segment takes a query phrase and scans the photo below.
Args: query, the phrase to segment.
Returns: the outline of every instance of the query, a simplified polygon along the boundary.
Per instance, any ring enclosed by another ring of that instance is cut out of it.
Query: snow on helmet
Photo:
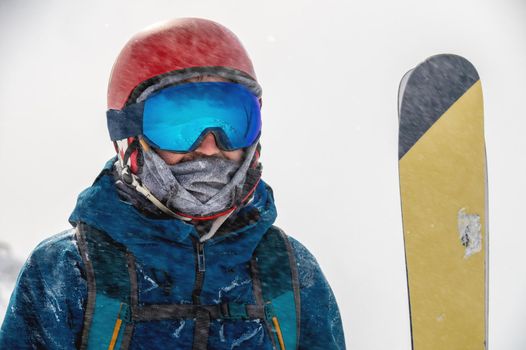
[[[160,89],[194,78],[210,75],[220,77],[243,85],[261,100],[262,91],[255,74],[252,62],[243,46],[235,34],[220,24],[210,20],[197,18],[181,18],[155,24],[144,29],[136,34],[127,42],[114,63],[109,80],[107,96],[107,111],[120,111],[130,105],[145,100],[147,96]],[[139,166],[139,143],[144,144],[138,137],[128,137],[114,142],[121,168],[129,171],[128,181],[135,181]],[[144,193],[144,188],[135,188],[151,200],[151,194]],[[153,203],[165,211],[161,203]],[[255,160],[259,157],[259,148]]]

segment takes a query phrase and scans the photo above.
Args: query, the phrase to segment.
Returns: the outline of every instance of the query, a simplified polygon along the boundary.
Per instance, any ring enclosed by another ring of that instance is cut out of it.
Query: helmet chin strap
[[[234,210],[233,210],[228,213],[222,216],[215,219],[213,223],[208,232],[204,235],[200,237],[200,242],[202,243],[209,239],[213,237],[217,231],[228,218],[233,214]]]
[[[139,179],[136,175],[131,172],[129,166],[122,167],[121,178],[129,185],[133,187],[136,191],[140,193],[164,213],[170,216],[187,222],[193,219],[189,217],[185,217],[178,214],[173,211],[166,206],[153,195],[146,187],[142,185]]]
[[[119,153],[120,170],[121,168],[120,176],[123,181],[128,185],[132,187],[138,192],[140,193],[160,210],[169,216],[185,221],[191,221],[192,219],[178,214],[171,210],[153,195],[147,187],[143,186],[139,178],[131,170],[131,166],[129,160],[132,152],[136,149],[137,145],[128,145],[128,140],[120,140],[117,142],[124,142],[127,144],[124,148],[124,153],[121,158]],[[149,145],[139,137],[139,143],[146,151],[150,151]],[[133,143],[138,142],[135,139]]]

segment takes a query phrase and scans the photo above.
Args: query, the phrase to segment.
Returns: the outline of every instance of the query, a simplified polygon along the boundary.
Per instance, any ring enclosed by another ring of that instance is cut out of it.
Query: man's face
[[[185,153],[179,153],[163,150],[156,150],[157,154],[169,165],[173,165],[182,162],[191,160],[202,157],[216,157],[241,162],[244,152],[242,149],[231,151],[224,151],[219,148],[213,134],[209,132],[205,137],[201,143],[193,152]]]
[[[242,160],[244,152],[242,149],[231,151],[224,151],[219,148],[216,140],[213,134],[209,132],[203,139],[201,143],[194,151],[187,153],[179,153],[163,150],[156,149],[157,154],[169,165],[173,165],[182,162],[188,161],[202,157],[217,157],[231,160],[239,162]],[[229,82],[229,80],[216,76],[205,76],[201,77],[189,79],[188,82]]]

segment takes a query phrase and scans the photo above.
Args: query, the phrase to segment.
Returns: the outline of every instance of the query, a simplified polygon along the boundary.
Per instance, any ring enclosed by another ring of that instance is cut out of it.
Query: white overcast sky
[[[276,1],[156,1],[0,0],[0,241],[8,242],[17,256],[24,260],[38,242],[68,227],[67,219],[81,190],[90,185],[105,161],[114,154],[106,129],[106,86],[113,61],[126,40],[136,31],[159,20],[189,16],[209,18],[225,24],[241,38],[252,57],[264,92],[263,160],[265,180],[274,188],[279,216],[277,224],[308,247],[316,255],[337,296],[344,322],[348,347],[355,350],[410,349],[409,326],[398,181],[397,154],[397,92],[399,80],[405,72],[429,56],[440,53],[455,53],[466,57],[479,69],[485,96],[487,153],[489,166],[490,234],[490,349],[526,349],[526,231],[523,225],[526,193],[526,123],[524,107],[526,96],[526,2],[519,0]]]

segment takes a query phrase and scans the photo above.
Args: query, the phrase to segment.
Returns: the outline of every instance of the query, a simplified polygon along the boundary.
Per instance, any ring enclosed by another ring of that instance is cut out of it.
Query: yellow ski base
[[[478,81],[446,111],[400,160],[399,166],[406,255],[410,300],[413,346],[414,350],[482,350],[486,348],[486,275],[486,166],[483,130],[483,109],[481,83]]]

